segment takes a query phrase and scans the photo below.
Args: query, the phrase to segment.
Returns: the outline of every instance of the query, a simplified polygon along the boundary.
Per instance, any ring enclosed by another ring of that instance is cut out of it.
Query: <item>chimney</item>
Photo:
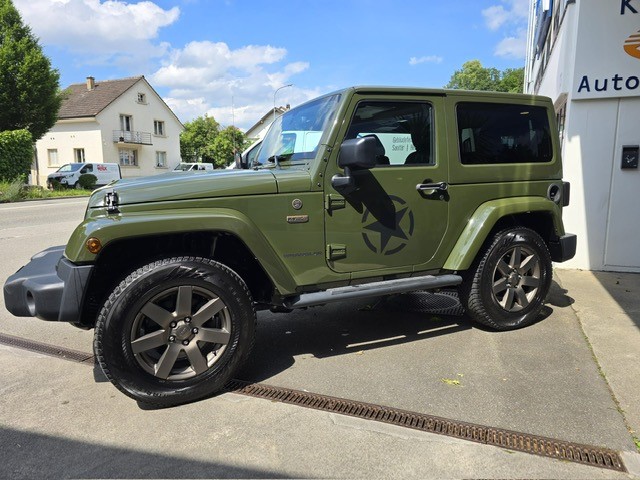
[[[91,76],[87,76],[86,79],[87,90],[90,91],[94,90],[95,86],[95,78]]]

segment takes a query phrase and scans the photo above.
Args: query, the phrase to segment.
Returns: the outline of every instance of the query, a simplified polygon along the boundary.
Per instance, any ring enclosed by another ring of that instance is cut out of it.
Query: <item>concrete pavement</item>
[[[557,269],[554,276],[574,300],[571,306],[579,320],[587,341],[591,347],[601,374],[606,380],[632,434],[636,439],[640,440],[640,274],[609,272],[594,272]]]

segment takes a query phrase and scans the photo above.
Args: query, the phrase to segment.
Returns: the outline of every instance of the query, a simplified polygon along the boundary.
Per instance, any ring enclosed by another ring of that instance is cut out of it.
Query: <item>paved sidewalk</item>
[[[608,383],[630,430],[631,434],[640,441],[640,274],[605,272],[596,272],[556,269],[554,278],[567,292],[568,297],[575,299],[572,306],[582,326],[585,335],[591,347],[602,374]]]

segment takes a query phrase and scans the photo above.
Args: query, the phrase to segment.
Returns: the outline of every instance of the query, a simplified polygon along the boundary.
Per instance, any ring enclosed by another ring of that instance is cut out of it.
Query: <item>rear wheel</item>
[[[535,231],[525,228],[512,228],[497,233],[466,274],[461,289],[461,298],[470,316],[480,323],[498,330],[511,330],[529,325],[535,321],[541,310],[550,287],[552,275],[552,265],[548,248],[542,239]]]
[[[127,395],[141,402],[159,406],[171,406],[200,399],[221,390],[248,357],[254,341],[256,316],[248,289],[244,283],[232,270],[212,260],[192,257],[181,257],[168,259],[150,264],[132,273],[115,289],[105,304],[97,320],[94,347],[99,364],[112,383]]]

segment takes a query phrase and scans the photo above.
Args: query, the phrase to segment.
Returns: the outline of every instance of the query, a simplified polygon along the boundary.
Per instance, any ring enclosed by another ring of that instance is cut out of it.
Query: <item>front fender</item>
[[[76,228],[66,246],[65,256],[74,263],[87,264],[95,262],[97,256],[89,252],[85,246],[90,237],[98,238],[105,248],[112,241],[129,238],[185,232],[210,231],[230,233],[238,237],[251,251],[280,292],[288,292],[295,291],[295,283],[291,274],[287,267],[276,254],[263,234],[247,216],[236,210],[221,208],[196,209],[162,210],[121,215],[87,218]]]
[[[551,200],[539,197],[516,197],[489,201],[483,204],[474,212],[446,261],[443,268],[452,271],[465,270],[469,268],[490,232],[499,220],[506,216],[536,212],[548,213],[553,220],[555,231],[558,236],[564,235],[564,228],[561,217],[561,208]]]

